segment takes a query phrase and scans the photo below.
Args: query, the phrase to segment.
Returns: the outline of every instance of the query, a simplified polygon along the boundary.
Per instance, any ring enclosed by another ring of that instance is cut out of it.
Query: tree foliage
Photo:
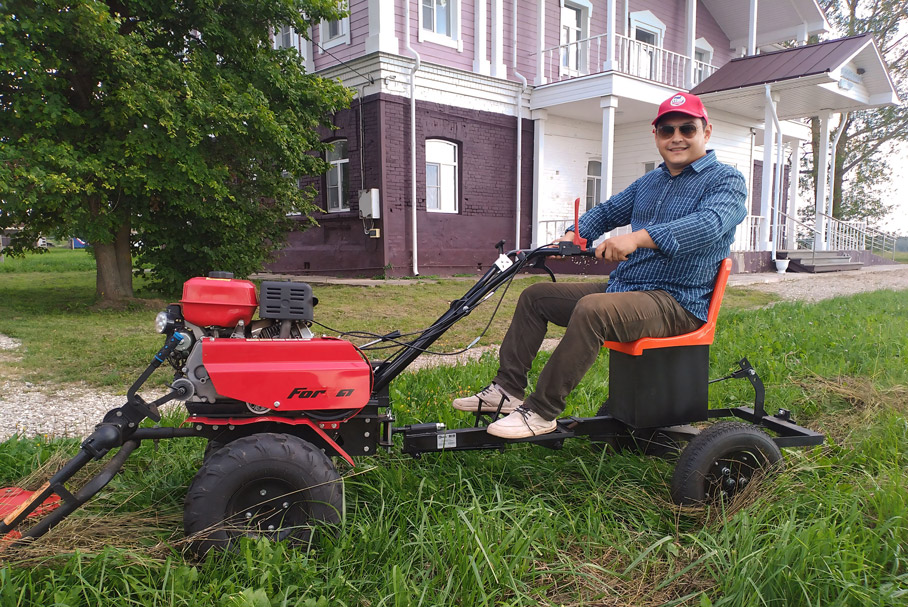
[[[886,154],[893,143],[908,141],[908,106],[901,104],[896,106],[850,112],[843,114],[838,126],[831,133],[833,139],[837,131],[842,130],[836,149],[831,151],[835,164],[832,216],[844,220],[866,220],[872,224],[886,216],[894,206],[886,200],[883,185],[889,181],[892,170]],[[908,5],[902,0],[821,0],[821,5],[833,29],[832,38],[869,33],[873,36],[901,99],[908,99]],[[812,135],[811,152],[805,159],[808,169],[803,185],[815,192],[817,167],[815,160],[819,154],[819,118],[811,118]]]
[[[197,2],[90,0],[13,0],[0,2],[0,227],[20,227],[9,253],[27,251],[38,235],[77,235],[92,243],[98,260],[98,296],[115,299],[132,296],[131,273],[146,268],[160,285],[171,290],[187,277],[216,269],[232,270],[241,277],[258,269],[269,254],[281,245],[291,225],[287,214],[312,212],[313,191],[298,188],[295,177],[322,173],[326,167],[315,151],[324,150],[316,131],[335,112],[349,104],[350,93],[338,83],[305,73],[301,57],[294,50],[271,48],[270,31],[288,23],[303,33],[310,23],[342,16],[334,0],[222,0]]]

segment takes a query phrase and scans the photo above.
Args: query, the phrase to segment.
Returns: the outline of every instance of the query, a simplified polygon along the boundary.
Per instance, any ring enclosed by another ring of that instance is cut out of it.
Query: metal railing
[[[896,237],[868,226],[865,221],[845,221],[823,214],[826,222],[826,235],[827,249],[866,250],[872,252],[878,252],[883,254],[890,253],[894,259]]]
[[[539,246],[550,243],[564,234],[566,229],[574,223],[573,218],[569,219],[541,220],[537,222],[539,240],[535,245]],[[604,234],[591,244],[596,245],[605,239],[611,237],[631,232],[630,226],[622,226]]]
[[[688,88],[698,83],[713,73],[717,68],[709,63],[693,61],[693,83],[686,82],[691,59],[687,56],[616,34],[615,69],[622,73],[636,76],[677,88]],[[604,71],[607,58],[607,33],[542,50],[539,58],[543,76],[546,82],[555,82]]]
[[[748,215],[736,228],[735,238],[731,247],[731,251],[754,251],[758,249],[760,238],[760,228],[765,218],[755,215]]]

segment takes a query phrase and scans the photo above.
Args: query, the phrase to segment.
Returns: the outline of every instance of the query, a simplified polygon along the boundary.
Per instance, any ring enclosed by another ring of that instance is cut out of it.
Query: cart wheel
[[[674,472],[671,491],[673,501],[680,505],[691,505],[704,502],[730,498],[748,484],[761,469],[767,469],[781,460],[782,454],[775,442],[764,432],[754,425],[738,422],[718,422],[694,437],[682,452]]]
[[[184,506],[184,529],[193,551],[201,555],[212,549],[230,549],[237,538],[265,536],[275,540],[288,540],[295,544],[309,544],[314,524],[336,524],[340,522],[344,505],[342,480],[330,459],[312,444],[292,435],[264,433],[237,439],[220,448],[209,456],[196,475],[186,495]]]

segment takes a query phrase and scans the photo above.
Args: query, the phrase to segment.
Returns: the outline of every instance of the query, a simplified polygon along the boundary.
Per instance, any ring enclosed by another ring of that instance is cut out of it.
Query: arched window
[[[588,211],[600,202],[601,166],[601,162],[597,160],[589,160],[588,164],[586,182],[586,203],[585,207]]]
[[[458,185],[459,181],[458,168],[458,144],[442,140],[426,140],[426,205],[427,211],[457,213],[459,209],[459,196]]]
[[[326,176],[326,195],[328,212],[334,212],[349,211],[349,164],[347,140],[341,139],[333,142],[332,147],[326,153],[326,161],[331,165]]]

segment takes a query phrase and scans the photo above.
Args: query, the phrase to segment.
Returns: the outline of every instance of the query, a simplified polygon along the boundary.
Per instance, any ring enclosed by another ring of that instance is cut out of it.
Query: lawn
[[[789,408],[799,423],[828,434],[824,447],[785,450],[785,466],[728,508],[678,509],[668,499],[673,461],[608,451],[583,441],[568,441],[560,452],[524,445],[497,452],[457,452],[411,459],[394,450],[339,468],[345,477],[346,519],[337,536],[321,536],[308,551],[262,541],[245,543],[238,554],[210,556],[200,563],[183,551],[181,527],[182,497],[202,459],[204,445],[192,440],[143,444],[112,483],[90,504],[32,547],[4,555],[0,568],[0,605],[304,605],[687,605],[770,606],[895,605],[908,603],[908,421],[908,304],[904,292],[878,292],[813,304],[781,303],[768,307],[764,296],[730,288],[711,355],[712,376],[726,375],[745,354],[766,381],[768,409]],[[162,343],[150,325],[157,308],[170,298],[150,293],[122,310],[99,309],[92,303],[93,275],[64,255],[66,271],[0,270],[0,333],[22,340],[26,350],[15,371],[37,381],[85,380],[95,385],[122,389]],[[317,288],[316,319],[335,329],[412,330],[428,323],[467,287],[457,280],[403,286]],[[495,369],[488,356],[479,362],[404,374],[390,386],[397,426],[430,420],[462,426],[469,421],[449,408],[452,396],[483,387]],[[0,486],[15,484],[40,466],[51,467],[78,442],[13,438],[0,444]],[[568,414],[592,415],[607,395],[607,364],[604,356],[569,400]],[[753,398],[747,382],[722,382],[709,389],[712,406],[747,404]],[[513,284],[484,342],[499,341],[517,293],[531,278]],[[452,350],[472,340],[487,323],[490,311],[466,319],[475,325],[443,346]],[[183,419],[177,410],[164,421],[176,425]],[[532,377],[548,356],[541,353]]]

